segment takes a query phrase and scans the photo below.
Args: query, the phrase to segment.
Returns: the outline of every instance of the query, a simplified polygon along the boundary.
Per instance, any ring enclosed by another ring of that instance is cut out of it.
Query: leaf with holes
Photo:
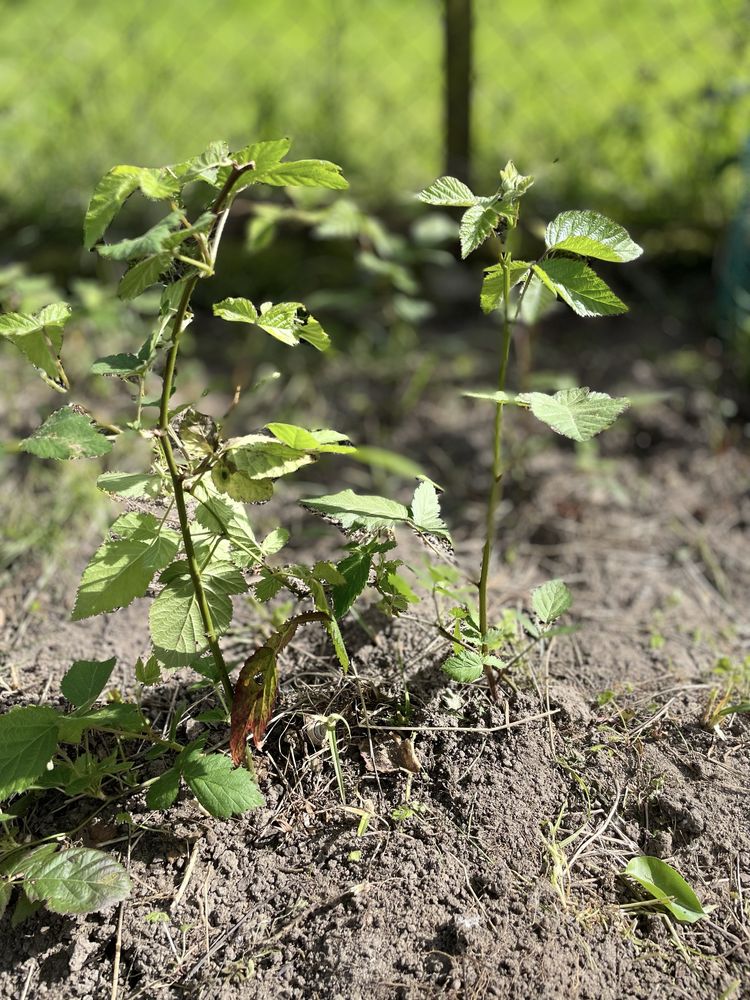
[[[72,615],[74,621],[127,606],[135,599],[144,596],[155,574],[166,567],[175,558],[179,545],[179,535],[174,531],[166,528],[151,514],[130,513],[123,515],[114,522],[110,529],[110,538],[101,545],[88,564],[81,579]]]
[[[36,314],[14,313],[6,313],[0,316],[0,335],[14,344],[39,372],[44,380],[58,391],[66,391],[68,384],[60,358],[62,348],[64,328],[71,315],[72,309],[66,302],[58,302],[46,306]]]
[[[112,450],[112,444],[109,439],[99,432],[91,419],[83,413],[72,407],[65,407],[53,413],[30,437],[21,441],[20,448],[38,457],[59,460],[69,460],[101,456]]]

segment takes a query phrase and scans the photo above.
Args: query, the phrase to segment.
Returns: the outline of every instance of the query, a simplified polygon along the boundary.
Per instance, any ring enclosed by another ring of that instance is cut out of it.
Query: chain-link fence
[[[219,136],[239,144],[286,133],[295,137],[294,153],[337,159],[358,188],[383,198],[420,188],[443,168],[443,3],[438,0],[309,0],[282,0],[137,0],[95,4],[82,0],[6,0],[0,4],[0,149],[0,198],[8,219],[33,218],[35,212],[76,216],[92,182],[115,162],[158,163],[184,158]],[[511,155],[526,172],[542,173],[548,191],[615,209],[624,220],[635,215],[684,223],[686,213],[713,227],[723,219],[736,193],[739,172],[730,167],[750,129],[749,4],[744,0],[579,0],[527,0],[522,5],[473,0],[472,166],[477,183],[491,184],[495,167]]]

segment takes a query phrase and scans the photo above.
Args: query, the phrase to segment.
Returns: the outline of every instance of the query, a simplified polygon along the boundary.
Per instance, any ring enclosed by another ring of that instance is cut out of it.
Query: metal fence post
[[[473,0],[444,0],[443,19],[444,39],[444,152],[446,173],[457,177],[469,184],[471,168],[471,113]]]

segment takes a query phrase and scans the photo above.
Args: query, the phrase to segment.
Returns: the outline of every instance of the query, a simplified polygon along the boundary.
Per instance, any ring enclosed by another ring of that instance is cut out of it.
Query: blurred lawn
[[[0,149],[0,225],[32,220],[43,213],[50,224],[78,219],[93,182],[115,162],[160,163],[185,158],[219,136],[241,145],[253,138],[292,134],[297,155],[317,155],[339,161],[359,189],[381,200],[417,189],[441,170],[441,4],[436,0],[309,0],[305,1],[173,0],[92,3],[85,0],[4,0],[0,5]],[[728,168],[750,130],[748,46],[750,10],[743,0],[575,0],[527,0],[523,5],[476,0],[475,147],[478,182],[489,184],[497,164],[512,155],[526,171],[541,173],[551,197],[595,204],[627,221],[636,217],[660,223],[678,216],[713,229],[725,219],[736,197],[739,170]]]

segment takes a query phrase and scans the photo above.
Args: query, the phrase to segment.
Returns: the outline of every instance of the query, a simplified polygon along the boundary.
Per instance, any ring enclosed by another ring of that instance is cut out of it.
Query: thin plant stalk
[[[479,584],[479,622],[482,639],[482,655],[487,656],[489,652],[486,636],[488,631],[488,588],[490,567],[494,546],[497,523],[497,514],[502,492],[502,471],[503,403],[497,402],[495,412],[493,442],[493,458],[490,489],[488,495],[485,526],[485,538]],[[512,332],[510,313],[510,253],[506,252],[502,256],[500,261],[503,270],[504,292],[503,326],[501,356],[497,384],[498,392],[504,392],[505,388]],[[484,669],[493,699],[497,701],[497,689],[492,665],[485,664]]]
[[[219,643],[192,538],[186,505],[183,478],[176,461],[170,438],[169,421],[169,406],[172,393],[180,342],[190,301],[200,276],[196,274],[187,281],[173,320],[170,347],[167,357],[163,378],[158,428],[161,446],[172,483],[185,555],[205,634],[223,690],[227,703],[231,705],[233,698],[233,687]],[[242,167],[233,167],[227,181],[211,208],[218,218],[211,254],[211,274],[228,211],[226,205],[234,185],[240,176],[255,165],[249,164]]]

